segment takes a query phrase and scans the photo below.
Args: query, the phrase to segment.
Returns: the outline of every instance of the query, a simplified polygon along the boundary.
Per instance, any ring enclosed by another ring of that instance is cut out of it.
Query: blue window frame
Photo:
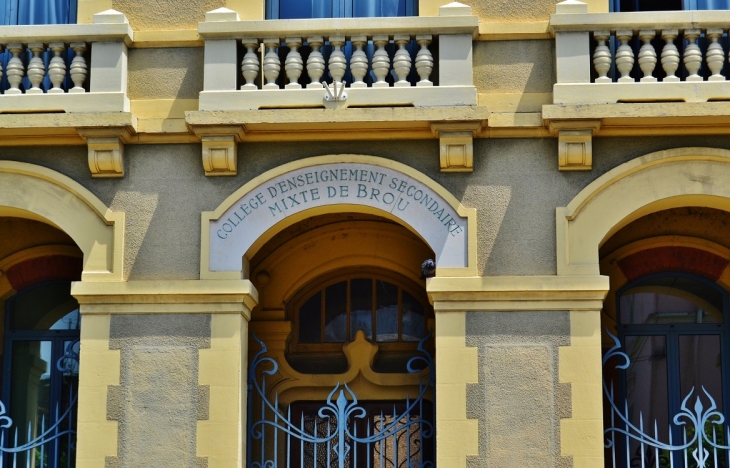
[[[618,383],[618,403],[622,412],[624,403],[629,421],[636,427],[643,427],[652,437],[657,430],[658,440],[682,441],[685,426],[674,423],[674,416],[680,414],[684,399],[691,393],[690,404],[694,405],[698,396],[706,409],[713,403],[701,389],[705,389],[727,421],[730,414],[730,373],[726,364],[730,361],[730,343],[728,313],[728,293],[716,283],[696,275],[672,272],[649,275],[631,282],[618,291],[616,296],[617,324],[619,339],[630,362],[626,369],[617,369],[617,376],[604,376],[605,381],[616,379]],[[619,435],[619,451],[630,453],[633,461],[640,451],[639,443],[633,439],[626,448],[625,443]],[[668,457],[675,457],[674,464],[679,463],[684,454],[680,451],[662,455],[668,463]],[[643,461],[653,464],[654,449],[645,449]],[[725,459],[720,466],[727,466]]]
[[[266,19],[295,19],[318,18],[378,17],[411,16],[418,16],[418,0],[268,0],[266,7]]]
[[[2,406],[0,413],[0,453],[2,466],[25,466],[67,468],[75,467],[76,414],[79,368],[80,313],[78,303],[70,294],[70,282],[50,282],[28,288],[18,293],[6,302],[2,378]]]

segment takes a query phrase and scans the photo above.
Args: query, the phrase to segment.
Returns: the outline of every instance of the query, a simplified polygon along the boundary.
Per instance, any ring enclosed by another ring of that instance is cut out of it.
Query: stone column
[[[97,283],[85,282],[74,283],[72,293],[80,303],[82,313],[78,427],[77,467],[132,467],[143,466],[218,467],[245,466],[246,385],[248,326],[251,311],[257,302],[257,292],[248,280],[202,280],[198,281],[145,281]]]

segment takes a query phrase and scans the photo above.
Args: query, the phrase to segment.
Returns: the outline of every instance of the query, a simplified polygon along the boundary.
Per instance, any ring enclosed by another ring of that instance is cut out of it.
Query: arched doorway
[[[717,466],[727,466],[726,390],[727,334],[727,282],[723,279],[729,258],[725,225],[730,211],[730,192],[725,181],[730,174],[730,151],[705,148],[681,148],[649,154],[628,162],[602,175],[577,195],[566,208],[557,208],[558,274],[569,277],[603,274],[611,278],[610,288],[600,315],[594,315],[586,326],[596,338],[600,336],[604,368],[600,384],[603,389],[602,445],[607,466],[703,466],[717,462]],[[592,359],[589,364],[597,368],[598,363]]]
[[[0,313],[2,320],[2,358],[0,366],[2,378],[1,402],[0,456],[3,464],[26,466],[75,466],[76,456],[80,337],[80,322],[79,305],[71,295],[71,282],[81,280],[83,254],[70,237],[56,228],[40,221],[14,217],[0,217]]]
[[[416,234],[386,218],[357,213],[339,213],[312,217],[284,229],[268,241],[251,259],[252,281],[259,292],[260,303],[252,313],[249,342],[250,369],[248,443],[249,465],[276,459],[278,466],[385,466],[390,463],[434,463],[434,408],[433,367],[434,343],[430,336],[434,323],[433,310],[426,297],[425,282],[421,277],[421,263],[434,253]],[[272,358],[277,364],[276,374],[267,376],[271,363]]]
[[[703,466],[728,466],[727,426],[720,419],[727,420],[730,383],[730,333],[728,315],[728,284],[730,253],[730,240],[727,236],[730,212],[704,207],[684,207],[659,211],[634,220],[611,236],[601,247],[601,272],[610,277],[611,286],[602,315],[602,325],[606,331],[604,336],[605,432],[609,447],[606,454],[607,466],[637,466],[642,463],[649,466]]]

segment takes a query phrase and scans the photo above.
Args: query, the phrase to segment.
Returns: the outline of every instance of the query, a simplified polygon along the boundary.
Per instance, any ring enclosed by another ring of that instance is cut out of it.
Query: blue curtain
[[[0,25],[28,25],[51,24],[72,24],[76,22],[77,0],[0,0]]]
[[[726,10],[730,9],[730,0],[696,0],[697,4],[693,9],[704,10]]]

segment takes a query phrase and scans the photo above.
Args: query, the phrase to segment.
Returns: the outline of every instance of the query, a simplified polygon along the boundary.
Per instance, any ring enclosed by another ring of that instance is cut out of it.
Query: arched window
[[[76,405],[78,385],[79,363],[80,316],[78,303],[70,294],[70,281],[45,283],[23,289],[5,303],[5,326],[3,350],[2,395],[4,413],[0,415],[1,425],[7,427],[0,430],[5,466],[71,467],[75,464]]]
[[[373,270],[351,270],[338,272],[315,281],[295,296],[290,313],[294,321],[296,333],[290,347],[290,352],[319,352],[329,350],[340,350],[343,343],[353,340],[358,331],[362,331],[366,338],[377,343],[384,350],[396,350],[415,349],[415,344],[427,335],[427,320],[433,313],[422,288],[401,276],[390,272]]]
[[[685,456],[693,460],[692,452],[699,447],[699,442],[691,443],[698,427],[703,427],[710,440],[715,439],[719,446],[727,445],[726,425],[704,424],[693,425],[690,420],[676,417],[688,411],[703,414],[714,406],[718,414],[729,416],[730,373],[726,363],[730,362],[728,326],[728,293],[716,283],[704,277],[686,273],[665,272],[643,276],[625,285],[616,294],[617,345],[606,354],[604,377],[607,387],[607,411],[612,413],[606,420],[606,433],[612,455],[606,458],[627,466],[668,466],[684,466]],[[727,452],[715,450],[718,466],[728,466]],[[715,459],[707,440],[702,440],[710,461]],[[652,444],[647,437],[676,448],[662,451],[662,444]],[[675,449],[683,444],[690,443],[686,450]],[[701,460],[704,452],[698,451]]]

